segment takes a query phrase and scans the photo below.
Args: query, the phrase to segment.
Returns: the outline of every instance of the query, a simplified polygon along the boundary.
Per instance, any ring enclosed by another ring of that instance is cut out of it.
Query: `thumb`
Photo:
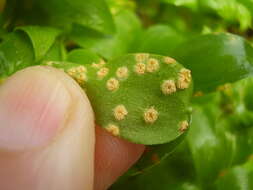
[[[47,67],[30,67],[15,74],[0,87],[0,189],[9,190],[25,189],[26,190],[67,190],[71,189],[76,190],[92,190],[93,182],[93,174],[94,146],[95,142],[94,131],[94,121],[92,109],[86,96],[77,84],[70,78],[61,71]]]

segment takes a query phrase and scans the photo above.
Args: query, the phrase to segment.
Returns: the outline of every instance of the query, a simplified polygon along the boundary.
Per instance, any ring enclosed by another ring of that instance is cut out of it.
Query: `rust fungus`
[[[134,67],[135,72],[138,74],[144,74],[146,69],[146,65],[143,63],[137,63]]]
[[[162,89],[163,94],[168,95],[173,93],[176,92],[176,85],[174,81],[175,80],[166,80],[162,83],[161,87],[161,91]]]
[[[158,116],[158,111],[153,107],[150,108],[145,110],[144,114],[143,116],[146,123],[150,123],[150,124],[155,122],[157,120]]]
[[[120,132],[119,127],[118,126],[113,124],[109,124],[105,129],[114,136],[119,136]]]
[[[123,67],[119,67],[116,72],[116,74],[119,79],[123,79],[128,77],[128,68],[124,66]]]
[[[128,112],[124,105],[119,105],[115,107],[113,111],[114,116],[116,120],[121,120],[125,119],[125,118],[128,113]]]
[[[137,62],[144,62],[149,58],[149,54],[145,53],[138,53],[140,54],[136,54],[135,58]]]
[[[102,58],[99,62],[100,63],[92,63],[92,67],[98,69],[103,67],[106,63]]]
[[[159,61],[157,59],[151,58],[147,61],[147,72],[154,72],[158,70],[159,68]]]
[[[107,82],[106,85],[107,89],[111,91],[114,91],[118,89],[119,87],[119,81],[118,80],[114,78],[110,78]]]
[[[109,69],[105,67],[102,68],[98,70],[100,71],[97,71],[97,74],[98,78],[102,79],[103,78],[109,73]]]
[[[184,69],[181,69],[179,73],[179,77],[177,81],[177,87],[180,89],[185,89],[189,87],[191,82],[191,71],[187,69],[183,68]]]
[[[168,64],[172,64],[176,63],[176,60],[170,57],[165,57],[164,60],[165,63]]]
[[[189,125],[189,123],[185,120],[184,122],[183,120],[180,124],[179,132],[180,130],[180,132],[184,132],[188,129]]]

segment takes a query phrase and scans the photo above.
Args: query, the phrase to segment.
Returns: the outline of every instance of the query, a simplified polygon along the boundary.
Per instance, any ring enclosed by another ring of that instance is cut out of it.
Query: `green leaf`
[[[200,0],[199,2],[200,8],[207,8],[212,10],[213,11],[223,19],[229,23],[238,23],[240,24],[240,28],[241,30],[245,30],[251,27],[252,17],[250,10],[248,8],[248,3],[245,7],[245,3],[244,5],[241,0]]]
[[[30,39],[34,49],[36,62],[37,61],[40,60],[47,52],[51,47],[54,43],[57,37],[60,33],[60,30],[53,28],[49,27],[33,26],[23,26],[16,29],[19,30],[24,31],[28,36]]]
[[[253,95],[253,78],[249,78],[247,82],[247,84],[245,88],[244,95],[244,101],[246,109],[248,109],[248,110],[253,112],[253,97],[252,99]]]
[[[229,115],[227,116],[231,123],[232,124],[236,126],[238,128],[246,129],[253,126],[253,113],[250,109],[250,105],[251,97],[250,97],[252,82],[252,77],[248,77],[235,83],[231,85],[226,85],[231,87],[227,88],[224,92],[223,90],[223,97],[222,104],[224,108],[229,108],[227,113]]]
[[[135,51],[138,52],[145,52],[158,54],[163,55],[170,55],[175,48],[176,47],[181,43],[185,40],[184,39],[183,35],[171,27],[166,25],[154,25],[147,29],[142,35],[137,48]]]
[[[144,173],[151,169],[155,166],[166,160],[176,149],[182,142],[187,134],[188,133],[184,133],[184,134],[174,140],[169,143],[164,144],[160,145],[147,146],[146,149],[147,149],[139,160],[133,167],[134,170],[130,173],[127,174],[130,176],[139,175]]]
[[[253,189],[253,161],[251,160],[249,160],[249,161],[242,165],[239,165],[232,168],[223,172],[223,175],[220,176],[216,183],[217,183],[217,190],[228,190],[226,189],[233,190],[249,190]]]
[[[20,32],[14,32],[7,35],[2,43],[1,42],[0,49],[0,77],[6,77],[10,75],[19,70],[32,65],[34,64],[34,54],[33,50],[32,45],[30,41],[26,35]]]
[[[196,171],[196,176],[198,180],[200,185],[203,187],[213,189],[213,182],[217,177],[222,170],[229,167],[232,163],[234,157],[235,151],[235,144],[233,136],[227,129],[229,127],[228,123],[224,120],[217,120],[217,122],[210,121],[216,119],[212,117],[210,119],[207,112],[206,114],[206,109],[199,107],[194,106],[193,119],[192,125],[189,131],[187,138],[192,155]],[[216,126],[212,126],[214,122]]]
[[[80,24],[101,32],[110,33],[114,32],[114,26],[113,22],[112,17],[106,4],[104,0],[84,0],[86,1],[80,0],[37,0],[37,2],[40,7],[45,13],[47,15],[46,19],[48,19],[51,25],[56,26],[60,26],[67,27],[74,23]]]
[[[70,62],[77,63],[82,63],[84,65],[91,65],[92,63],[96,63],[100,61],[101,59],[98,55],[90,50],[86,49],[76,49],[72,51],[68,54],[68,56],[67,60]]]
[[[156,144],[168,143],[176,139],[186,131],[189,125],[190,114],[188,105],[192,91],[192,87],[190,71],[183,68],[181,65],[171,58],[156,55],[142,54],[131,54],[119,57],[105,64],[103,61],[95,64],[82,66],[82,63],[77,64],[73,63],[67,63],[55,64],[56,67],[63,68],[75,79],[81,84],[88,96],[96,116],[96,123],[114,135],[124,138],[132,142],[151,145]]]
[[[236,81],[252,75],[253,71],[253,49],[251,45],[245,40],[243,38],[236,35],[225,33],[215,34],[202,35],[188,41],[180,45],[175,51],[173,55],[180,62],[187,68],[191,69],[195,85],[195,91],[209,92],[215,90],[219,86],[227,83]]]
[[[110,59],[124,54],[130,52],[132,45],[139,34],[141,30],[141,26],[140,21],[134,13],[130,11],[126,10],[122,10],[122,11],[118,13],[115,17],[116,31],[115,35],[111,36],[103,36],[99,33],[95,33],[91,30],[78,26],[79,25],[74,26],[74,30],[72,34],[72,39],[80,46],[85,48],[89,48],[100,55],[106,58],[106,59]]]
[[[17,0],[9,0],[5,2],[5,6],[2,13],[2,21],[1,26],[6,28],[11,24],[14,19],[16,15],[15,11],[17,8]]]
[[[129,177],[121,177],[109,190],[127,190],[131,189],[138,190],[152,190],[157,189],[162,190],[166,190],[170,189],[175,190],[200,190],[193,179],[194,175],[194,170],[191,158],[189,155],[190,154],[189,150],[186,145],[186,143],[182,143],[176,150],[175,152],[166,159],[162,161],[157,165],[149,170],[143,172],[138,175]]]
[[[66,59],[66,55],[67,53],[63,43],[60,41],[56,41],[51,47],[40,61],[40,64],[44,63],[53,62],[65,61]]]
[[[192,9],[196,9],[198,5],[198,1],[196,0],[161,0],[161,2],[166,3],[167,3],[177,6],[183,6],[188,7]]]
[[[119,12],[123,10],[128,10],[135,11],[136,7],[136,3],[135,0],[106,0],[107,3],[110,9],[113,14],[117,14]]]

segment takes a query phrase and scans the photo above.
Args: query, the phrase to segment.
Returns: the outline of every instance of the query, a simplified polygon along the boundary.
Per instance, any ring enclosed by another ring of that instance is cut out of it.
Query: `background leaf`
[[[153,53],[163,55],[170,55],[175,48],[185,40],[183,34],[181,34],[178,31],[167,25],[154,25],[143,32],[140,38],[136,44],[137,48],[136,46],[135,52],[142,52]]]
[[[45,14],[49,22],[54,26],[59,26],[68,27],[70,24],[75,23],[86,26],[101,32],[110,33],[114,32],[114,26],[113,22],[112,17],[106,4],[104,0],[85,0],[85,4],[83,0],[36,0],[36,2]]]
[[[49,27],[33,26],[27,26],[23,27],[20,27],[16,30],[20,30],[23,31],[27,34],[30,39],[34,49],[35,57],[36,61],[40,60],[47,52],[51,47],[55,41],[57,37],[60,33],[60,30],[53,28]]]
[[[74,63],[82,63],[84,65],[91,65],[93,63],[98,63],[101,59],[98,55],[90,50],[86,49],[76,49],[74,50],[70,52],[69,52],[67,60]]]
[[[19,32],[15,32],[6,36],[4,40],[1,44],[0,47],[0,75],[1,77],[5,77],[12,74],[18,70],[33,65],[34,58],[34,54],[32,45],[29,39],[24,33]]]
[[[103,57],[107,59],[111,59],[124,54],[130,52],[133,47],[133,43],[138,36],[141,30],[141,25],[139,20],[133,12],[127,10],[123,10],[115,15],[116,33],[110,36],[101,36],[101,34],[95,33],[92,31],[82,27],[78,26],[74,27],[74,32],[73,30],[72,38],[76,43],[85,48],[89,48]]]
[[[249,161],[242,165],[236,166],[228,170],[224,171],[224,173],[217,181],[217,189],[220,190],[228,190],[226,189],[235,190],[251,190],[253,187],[253,164],[252,160],[249,160]]]
[[[186,42],[182,44],[177,48],[173,54],[178,61],[182,63],[185,67],[190,69],[192,73],[195,84],[195,91],[209,92],[215,90],[219,86],[227,83],[236,81],[252,75],[253,71],[253,49],[251,45],[246,41],[242,38],[236,35],[230,34],[212,34],[199,36]]]

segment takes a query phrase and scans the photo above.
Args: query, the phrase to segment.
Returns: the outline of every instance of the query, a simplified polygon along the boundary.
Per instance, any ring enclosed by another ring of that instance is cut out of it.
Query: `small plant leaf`
[[[148,171],[165,160],[173,153],[180,143],[184,140],[187,133],[184,133],[184,134],[174,140],[169,143],[158,145],[147,146],[146,150],[140,159],[133,167],[132,172],[129,172],[128,174],[129,176],[133,176],[137,175],[142,174]]]
[[[88,49],[76,49],[72,51],[68,54],[68,56],[67,61],[75,63],[82,63],[84,65],[90,65],[90,64],[99,62],[101,59],[97,54]]]
[[[51,25],[56,26],[65,27],[69,27],[73,23],[75,23],[86,26],[95,30],[105,33],[113,33],[114,29],[114,25],[113,20],[107,5],[104,0],[85,0],[85,4],[83,0],[36,0],[39,6],[45,13]]]
[[[130,52],[133,47],[133,44],[136,38],[141,32],[141,25],[140,21],[136,15],[132,11],[126,10],[122,10],[114,16],[115,18],[116,31],[115,34],[111,35],[104,36],[98,33],[86,28],[79,25],[76,25],[73,27],[72,38],[78,45],[85,48],[89,48],[103,57],[107,59],[111,59],[115,57],[123,55]]]
[[[16,29],[19,30],[23,31],[27,34],[30,39],[34,49],[36,62],[37,61],[40,60],[47,52],[54,43],[57,37],[60,33],[60,30],[50,27],[32,26],[23,26],[25,27],[20,27]]]
[[[249,160],[249,161],[243,164],[239,165],[227,170],[224,170],[222,174],[216,182],[217,186],[217,190],[228,190],[226,189],[233,190],[249,190],[253,189],[253,161],[251,160]]]
[[[128,177],[124,176],[119,179],[109,190],[127,190],[131,189],[138,190],[152,190],[157,189],[162,190],[166,190],[170,189],[175,190],[200,190],[197,185],[193,183],[192,176],[194,173],[194,169],[192,165],[191,166],[191,161],[190,152],[186,151],[187,149],[186,143],[182,143],[176,150],[172,155],[165,160],[162,161],[157,165],[149,170],[143,172],[138,175]],[[129,172],[132,170],[130,168]]]
[[[181,34],[177,31],[171,27],[167,25],[154,25],[146,30],[142,35],[137,46],[136,51],[139,52],[145,52],[157,54],[162,55],[170,55],[175,48],[185,40],[182,34]]]
[[[217,118],[213,117],[209,117],[209,106],[202,107],[194,106],[192,126],[189,131],[187,138],[188,143],[192,154],[193,160],[196,170],[196,176],[200,186],[213,189],[213,182],[217,177],[219,175],[220,171],[227,168],[231,165],[234,158],[235,150],[233,134],[229,133],[228,129],[229,127],[227,121],[218,120],[216,124]]]
[[[66,54],[67,54],[66,50],[63,43],[59,40],[60,41],[56,40],[55,42],[43,57],[39,62],[39,64],[47,62],[50,62],[65,61],[67,56]]]
[[[4,39],[0,46],[0,77],[5,77],[12,74],[18,70],[19,70],[32,65],[34,60],[34,54],[32,44],[31,44],[29,39],[28,38],[24,33],[20,32],[15,32],[8,34]]]

